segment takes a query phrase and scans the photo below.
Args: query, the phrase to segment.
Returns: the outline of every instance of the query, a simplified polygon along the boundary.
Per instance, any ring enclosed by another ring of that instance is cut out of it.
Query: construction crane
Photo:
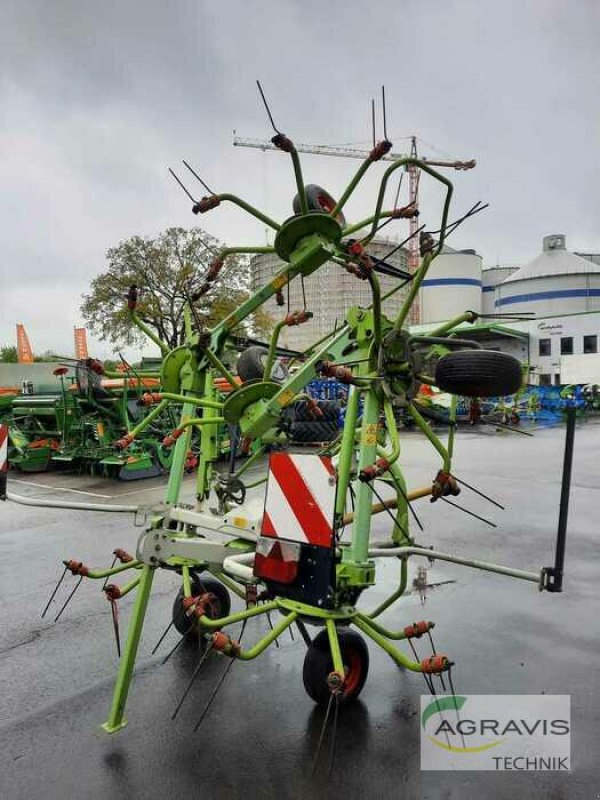
[[[370,151],[341,146],[329,145],[316,145],[297,143],[296,150],[300,153],[366,160]],[[409,222],[409,228],[410,238],[408,243],[409,257],[409,271],[412,275],[419,267],[419,242],[416,234],[418,226],[418,219],[415,215]],[[265,151],[270,150],[281,152],[271,141],[240,137],[233,131],[233,145],[258,149]],[[406,166],[409,178],[409,202],[418,210],[418,197],[420,170],[413,164]],[[421,160],[432,166],[453,168],[457,170],[469,170],[476,166],[476,160],[461,161],[441,160],[422,158]],[[383,156],[381,160],[392,161],[408,157],[417,159],[417,137],[412,135],[409,153],[390,152]],[[420,320],[420,305],[417,297],[411,309],[411,322],[416,325]]]

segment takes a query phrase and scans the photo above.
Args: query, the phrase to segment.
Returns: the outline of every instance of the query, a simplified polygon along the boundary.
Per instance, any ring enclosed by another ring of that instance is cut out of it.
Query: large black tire
[[[322,411],[322,416],[316,416],[307,401],[297,401],[294,405],[294,413],[293,422],[311,422],[315,421],[322,422],[335,422],[337,424],[339,409],[339,405],[337,401],[333,400],[320,400],[316,402],[317,407]]]
[[[254,345],[249,347],[240,354],[237,363],[237,374],[244,383],[252,381],[262,380],[264,376],[264,370],[268,353],[267,349],[259,345]],[[276,361],[270,379],[278,383],[283,382],[287,376],[287,369]]]
[[[290,437],[292,441],[303,443],[315,443],[328,442],[334,440],[339,434],[339,429],[336,421],[323,421],[320,419],[309,422],[305,421],[292,423],[290,427]]]
[[[327,631],[323,629],[313,640],[306,653],[303,668],[303,681],[306,692],[316,703],[322,706],[327,706],[330,696],[330,692],[327,682],[327,677],[333,670],[333,663],[330,650]],[[347,703],[357,698],[362,690],[368,674],[369,664],[369,652],[364,639],[356,632],[338,628],[338,636],[346,678],[341,703]]]
[[[311,184],[305,186],[305,190],[308,209],[310,211],[317,211],[325,213],[330,213],[337,204],[333,197],[325,190],[317,185]],[[295,195],[293,202],[293,206],[294,214],[298,215],[301,211],[299,196]],[[341,211],[335,218],[342,227],[345,227],[345,217]]]
[[[240,354],[237,363],[237,372],[242,381],[246,382],[254,380],[262,380],[264,373],[264,368],[268,352],[265,348],[257,345],[249,347]]]
[[[231,605],[231,599],[228,590],[221,582],[210,576],[204,576],[197,573],[191,573],[191,583],[192,595],[196,596],[206,592],[214,594],[216,598],[212,603],[207,614],[210,618],[215,619],[226,616],[230,613]],[[186,614],[183,607],[184,593],[181,587],[175,598],[172,611],[172,618],[174,627],[183,637],[197,637],[198,629]]]
[[[511,355],[491,350],[461,350],[444,355],[437,363],[435,374],[436,385],[442,390],[453,394],[470,397],[486,397],[512,395],[522,386],[522,372],[520,362]]]

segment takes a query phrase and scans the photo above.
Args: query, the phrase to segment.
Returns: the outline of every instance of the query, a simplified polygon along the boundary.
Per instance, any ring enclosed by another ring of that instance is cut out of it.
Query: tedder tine
[[[79,587],[83,579],[83,576],[80,576],[79,580],[69,595],[67,599],[55,618],[53,622],[57,622],[60,617],[73,597],[75,593]]]
[[[235,660],[231,657],[230,660],[222,674],[206,704],[193,730],[196,732],[200,726],[209,710],[218,692],[225,680]],[[247,619],[244,619],[238,641],[240,644],[246,627]]]
[[[44,618],[59,588],[62,583],[69,567],[65,566],[65,568],[50,597],[46,606],[41,614],[41,618]]]

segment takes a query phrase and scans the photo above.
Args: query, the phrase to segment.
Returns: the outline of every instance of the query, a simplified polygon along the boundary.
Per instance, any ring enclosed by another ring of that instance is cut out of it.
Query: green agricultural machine
[[[493,563],[420,545],[415,539],[416,500],[456,497],[467,484],[453,470],[454,424],[442,442],[412,402],[421,383],[431,383],[455,395],[483,397],[512,394],[521,386],[521,366],[513,357],[486,349],[454,332],[462,322],[474,322],[479,316],[470,310],[424,335],[412,336],[406,327],[410,309],[434,259],[442,250],[447,233],[452,183],[429,164],[409,157],[390,162],[381,178],[371,215],[354,223],[346,222],[344,209],[366,173],[391,150],[390,141],[379,141],[337,200],[320,186],[305,186],[298,152],[289,138],[277,130],[271,142],[291,157],[296,187],[293,214],[280,223],[233,194],[212,194],[193,201],[193,212],[200,215],[232,203],[275,232],[273,247],[239,246],[219,251],[207,272],[204,288],[190,301],[196,304],[218,278],[225,259],[232,253],[276,253],[284,263],[276,275],[236,310],[209,330],[198,328],[191,303],[185,310],[186,342],[172,351],[140,320],[136,312],[137,289],[132,286],[128,301],[131,318],[163,351],[160,390],[142,395],[151,410],[119,441],[124,453],[130,452],[160,415],[180,408],[178,420],[166,442],[174,447],[164,502],[156,506],[137,542],[134,556],[117,549],[112,567],[94,569],[73,558],[64,561],[64,574],[104,582],[104,592],[115,612],[121,597],[136,594],[105,731],[112,734],[126,726],[125,709],[152,587],[163,571],[181,575],[168,632],[175,628],[181,639],[196,638],[202,654],[177,711],[206,659],[215,652],[237,663],[256,659],[288,629],[297,628],[306,644],[302,678],[309,698],[325,708],[323,731],[332,710],[357,698],[366,682],[369,664],[367,642],[384,650],[396,665],[423,676],[432,694],[445,677],[453,695],[452,659],[433,647],[431,620],[384,625],[379,618],[407,592],[409,559],[417,557],[463,565],[531,583],[537,589],[561,591],[562,564],[530,570]],[[295,369],[276,382],[272,373],[278,334],[284,325],[302,324],[310,309],[284,310],[258,376],[240,385],[223,358],[239,324],[273,296],[285,303],[283,290],[293,280],[301,281],[329,261],[371,287],[372,304],[348,310],[344,323],[306,351]],[[339,437],[317,453],[281,449],[269,456],[264,497],[247,492],[246,470],[260,461],[261,446],[238,469],[233,459],[227,472],[217,470],[219,427],[226,422],[251,439],[284,434],[293,408],[317,410],[304,388],[317,377],[334,377],[349,387],[344,427]],[[398,271],[395,292],[407,287],[400,311],[391,319],[383,312],[377,261],[369,257],[368,246],[382,225],[391,220],[408,220],[418,212],[414,205],[386,208],[385,199],[392,179],[409,166],[418,169],[441,189],[441,220],[431,232],[420,230],[421,265],[414,274]],[[408,414],[430,443],[437,463],[427,486],[408,487],[403,470],[399,414]],[[390,558],[398,567],[398,584],[377,608],[363,605],[362,593],[378,581],[377,561]],[[181,500],[182,479],[193,430],[199,433],[199,451],[194,504]],[[270,625],[254,644],[241,643],[247,621],[262,617]],[[135,514],[137,507],[64,502],[63,507]],[[390,519],[387,535],[372,539],[372,521],[383,513]],[[431,347],[444,348],[432,376],[422,371]],[[215,389],[215,378],[228,381],[231,391],[223,397]],[[242,610],[231,611],[231,594],[242,600]],[[130,576],[125,583],[105,583],[122,574]],[[425,641],[425,652],[418,657],[416,643]],[[44,612],[55,602],[60,580]],[[240,625],[242,629],[233,637],[231,627]]]
[[[39,472],[55,467],[67,467],[78,472],[86,472],[129,480],[157,475],[169,469],[172,450],[162,444],[163,438],[173,426],[178,410],[172,407],[149,425],[144,435],[126,455],[114,444],[143,418],[147,411],[140,399],[146,389],[158,387],[157,374],[107,373],[99,361],[87,358],[75,364],[74,377],[68,378],[70,368],[61,365],[54,370],[58,385],[54,392],[22,394],[5,399],[4,418],[8,425],[11,465],[23,472]]]

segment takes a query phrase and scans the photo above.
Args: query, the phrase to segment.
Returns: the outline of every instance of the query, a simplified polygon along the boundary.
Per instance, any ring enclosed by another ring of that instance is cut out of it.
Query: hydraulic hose
[[[94,511],[120,513],[136,513],[140,507],[134,505],[102,504],[56,500],[45,500],[34,498],[30,498],[7,492],[6,499],[21,505],[37,507],[57,508],[75,510]]]

